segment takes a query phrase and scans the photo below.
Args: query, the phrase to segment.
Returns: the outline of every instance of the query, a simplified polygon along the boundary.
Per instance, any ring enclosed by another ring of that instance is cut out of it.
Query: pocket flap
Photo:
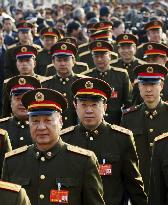
[[[30,183],[30,178],[14,177],[12,177],[12,182],[23,186],[31,184]]]
[[[71,178],[56,178],[56,184],[58,185],[59,182],[61,185],[62,186],[68,187],[77,186],[79,185],[79,181],[77,179]]]

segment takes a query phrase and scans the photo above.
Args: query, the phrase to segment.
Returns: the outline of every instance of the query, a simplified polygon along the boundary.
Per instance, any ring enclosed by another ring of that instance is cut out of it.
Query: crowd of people
[[[0,200],[6,205],[47,205],[51,204],[86,205],[168,205],[168,127],[167,123],[168,113],[168,1],[163,1],[127,3],[96,1],[89,1],[83,5],[76,2],[66,2],[62,4],[53,4],[48,7],[35,3],[30,7],[23,2],[0,9],[0,149]]]

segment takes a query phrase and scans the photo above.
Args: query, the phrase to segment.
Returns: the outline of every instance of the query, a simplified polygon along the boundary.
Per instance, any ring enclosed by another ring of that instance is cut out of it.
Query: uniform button
[[[107,117],[108,115],[106,112],[105,116]]]
[[[23,125],[21,125],[22,130],[24,128],[26,127]]]
[[[150,147],[154,146],[153,145],[153,143],[150,143]]]
[[[24,137],[20,137],[20,140],[23,141],[24,139]]]
[[[107,72],[103,73],[106,75],[107,75]]]
[[[45,175],[41,175],[40,178],[41,179],[43,179],[41,180],[45,179]]]
[[[38,152],[36,152],[36,156],[38,157],[40,153]]]
[[[97,135],[98,134],[98,130],[96,130],[93,132]]]
[[[16,124],[20,125],[22,123],[20,121]]]
[[[63,80],[63,84],[66,84],[65,80],[64,82]]]
[[[40,199],[44,199],[44,195],[42,194],[40,194]]]
[[[66,81],[69,81],[69,78],[66,78]]]
[[[153,117],[154,116],[150,115],[150,119],[153,119]]]
[[[63,96],[66,97],[66,93],[63,93]]]
[[[45,161],[45,158],[43,157],[41,157],[41,161]]]
[[[47,156],[51,157],[52,153],[51,152],[47,152]]]
[[[61,83],[62,82],[62,78],[60,78]]]
[[[149,129],[150,132],[153,132],[153,129]]]
[[[63,118],[66,120],[69,118],[67,117]]]

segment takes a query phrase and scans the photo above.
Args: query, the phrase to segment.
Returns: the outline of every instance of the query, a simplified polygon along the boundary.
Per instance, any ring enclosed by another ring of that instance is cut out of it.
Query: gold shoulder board
[[[0,122],[3,122],[8,120],[12,117],[4,117],[6,118],[2,118],[1,117]]]
[[[21,188],[21,186],[16,184],[11,183],[2,181],[0,181],[0,188],[3,189],[11,190],[12,191],[19,192]]]
[[[27,151],[28,147],[26,144],[25,146],[23,146],[21,147],[6,153],[5,156],[5,158],[7,158],[20,153]]]
[[[79,57],[80,57],[84,56],[92,52],[88,51],[86,51],[81,53],[80,52]]]
[[[6,130],[0,128],[0,135],[4,135],[8,132]]]
[[[75,126],[72,126],[68,127],[60,131],[60,135],[62,135],[72,131],[75,129]]]
[[[124,133],[128,135],[133,135],[132,131],[123,127],[113,124],[112,126],[111,124],[111,128],[114,130],[116,130],[120,132]]]
[[[77,153],[83,155],[91,157],[93,154],[93,152],[89,150],[81,148],[77,146],[75,146],[68,144],[67,146],[67,150],[69,150],[69,151]]]
[[[47,67],[47,69],[55,66],[53,65],[55,64],[48,64]]]
[[[112,69],[116,71],[127,73],[127,70],[122,68],[114,67],[112,65]]]
[[[168,137],[168,132],[167,132],[165,133],[164,133],[156,137],[154,141],[156,142],[160,140],[164,139]]]

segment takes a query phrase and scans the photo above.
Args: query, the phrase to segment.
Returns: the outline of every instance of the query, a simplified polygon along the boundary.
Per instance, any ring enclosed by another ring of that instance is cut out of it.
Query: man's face
[[[163,57],[157,56],[153,58],[148,58],[146,59],[147,63],[154,63],[159,64],[165,66],[165,65],[167,61],[167,57]]]
[[[136,52],[136,46],[132,45],[121,45],[123,46],[119,46],[118,51],[118,52],[120,56],[124,62],[127,61],[125,62],[130,61],[133,59],[133,58]]]
[[[27,30],[29,31],[26,31],[22,32],[24,31],[19,31],[18,34],[19,40],[21,43],[22,44],[30,44],[32,42],[33,38],[31,31],[32,30]]]
[[[111,59],[111,56],[110,52],[95,52],[92,54],[94,63],[97,69],[101,71],[106,71],[109,67]]]
[[[34,74],[34,70],[36,63],[35,59],[33,58],[27,58],[25,59],[17,59],[16,66],[17,64],[17,68],[21,76],[22,75],[32,75]]]
[[[107,105],[101,100],[97,101],[87,100],[81,100],[77,99],[76,103],[74,104],[76,109],[77,114],[80,121],[83,125],[86,128],[90,130],[97,128],[102,121],[106,110]]]
[[[23,106],[21,101],[22,95],[20,95],[16,96],[12,95],[11,100],[11,104],[12,112],[14,116],[21,120],[26,120],[28,119],[27,112],[27,111],[24,106]]]
[[[11,20],[10,19],[8,20],[4,20],[3,29],[8,32],[12,31],[13,27],[13,24]]]
[[[54,112],[53,114],[49,115],[30,116],[29,118],[30,130],[31,136],[34,142],[36,143],[37,147],[39,147],[46,146],[51,148],[52,147],[57,143],[59,137],[59,133],[62,126],[62,122],[61,115],[59,112]]]
[[[161,81],[160,83],[154,84],[147,84],[139,83],[139,86],[140,94],[146,104],[151,104],[159,101],[160,97],[160,93],[163,88],[163,82]]]
[[[153,30],[149,30],[147,33],[147,37],[150,43],[151,42],[160,43],[162,38],[162,29],[155,29]]]
[[[63,77],[65,76],[69,76],[72,72],[72,69],[75,63],[75,61],[73,57],[71,56],[64,56],[60,57],[56,56],[53,58],[53,62],[54,66],[55,67],[58,74]]]
[[[44,36],[43,39],[43,43],[44,47],[46,50],[50,50],[53,45],[57,42],[57,38],[56,37],[48,36]]]

